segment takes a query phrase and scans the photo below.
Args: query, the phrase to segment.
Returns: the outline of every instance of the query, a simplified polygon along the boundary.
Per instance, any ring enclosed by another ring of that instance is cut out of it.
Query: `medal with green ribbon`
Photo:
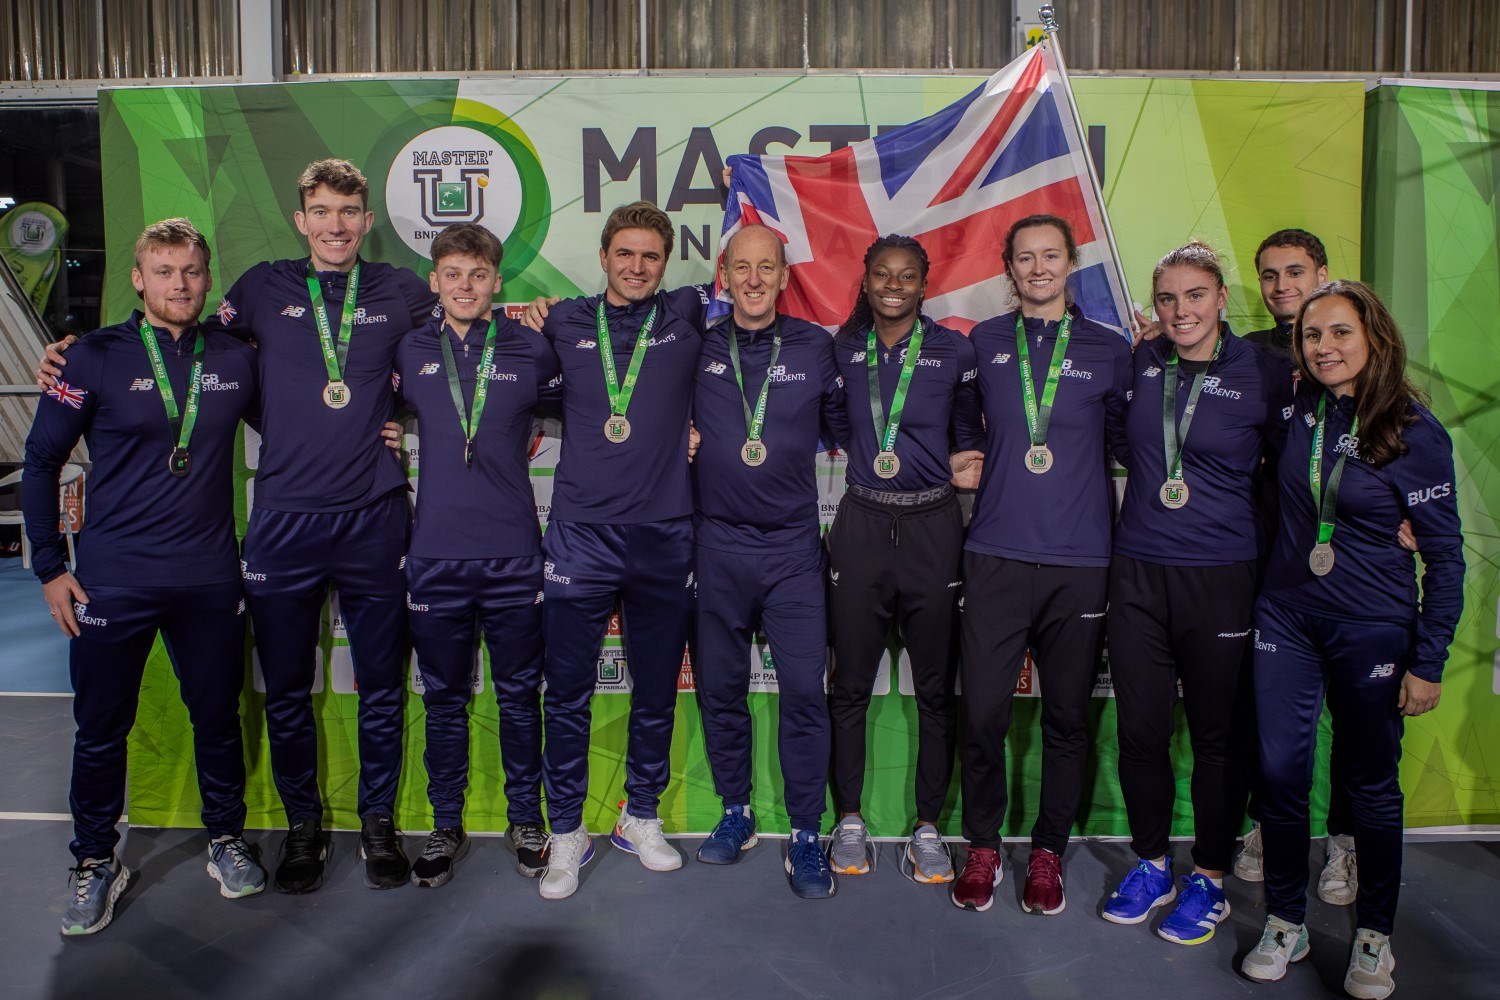
[[[630,437],[631,427],[626,415],[630,402],[649,343],[649,336],[657,317],[657,306],[653,305],[638,335],[623,384],[618,381],[617,370],[605,314],[605,302],[601,295],[596,312],[596,324],[599,349],[603,367],[611,414],[604,426],[605,439],[613,443],[622,443]]]
[[[193,364],[190,376],[186,406],[180,412],[167,375],[163,357],[153,328],[143,316],[138,330],[147,351],[158,390],[162,399],[175,444],[169,456],[168,467],[172,475],[179,478],[187,476],[191,466],[191,458],[188,447],[199,408],[204,362],[205,338],[201,331],[196,333]]]
[[[1356,446],[1359,417],[1355,418],[1349,432],[1350,446],[1341,451],[1328,477],[1325,490],[1322,476],[1326,394],[1319,398],[1316,424],[1311,447],[1309,467],[1309,479],[1314,506],[1319,514],[1317,541],[1309,556],[1309,567],[1316,576],[1325,576],[1332,570],[1335,556],[1331,541],[1335,526],[1336,499],[1346,460]]]
[[[778,319],[774,327],[772,352],[766,375],[753,411],[745,396],[744,383],[737,339],[737,333],[731,321],[728,330],[728,340],[729,352],[744,411],[747,430],[747,438],[741,450],[742,461],[748,466],[755,467],[763,464],[767,457],[767,448],[761,440],[772,374],[776,368],[782,344]]]
[[[1031,445],[1024,457],[1025,468],[1032,473],[1045,474],[1054,464],[1054,455],[1045,443],[1052,410],[1065,359],[1071,329],[1072,315],[1065,312],[1061,322],[1056,344],[1053,350],[1039,406],[1032,377],[1032,368],[1025,334],[1023,317],[1018,312],[1016,322],[1017,351],[1026,417]]]
[[[1194,375],[1181,424],[1176,423],[1175,412],[1178,384],[1178,355],[1174,346],[1166,360],[1163,387],[1163,423],[1164,451],[1167,477],[1158,494],[1163,505],[1170,509],[1180,509],[1188,503],[1189,489],[1183,478],[1182,466],[1185,443],[1203,387],[1208,366]],[[1224,340],[1220,335],[1208,364],[1218,359]]]
[[[328,376],[328,381],[322,393],[325,404],[334,409],[344,408],[350,402],[351,392],[343,376],[353,332],[356,297],[360,268],[359,262],[349,272],[337,340],[333,338],[321,285],[309,258],[306,278]]]
[[[477,371],[471,412],[466,408],[455,357],[447,330],[441,328],[439,336],[450,391],[465,436],[464,459],[467,467],[473,467],[474,442],[487,397],[495,350],[496,330],[495,320],[490,319],[486,333],[483,350]]]
[[[925,332],[925,328],[919,316],[914,325],[893,396],[889,416],[885,414],[880,391],[876,332],[873,326],[868,332],[866,358],[871,410],[879,451],[873,463],[876,475],[884,479],[891,479],[899,473],[901,463],[894,450],[905,402],[914,371],[918,361]]]

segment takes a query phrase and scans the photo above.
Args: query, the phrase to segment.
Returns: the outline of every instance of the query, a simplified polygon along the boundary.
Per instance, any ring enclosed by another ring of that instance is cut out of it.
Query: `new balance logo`
[[[1375,679],[1388,678],[1394,676],[1396,667],[1394,663],[1379,664],[1374,667],[1369,675],[1371,679]]]
[[[130,386],[130,391],[150,391],[155,388],[155,384],[153,380],[148,378],[138,378],[133,380]]]
[[[706,366],[704,370],[709,373],[717,375],[723,374],[727,371],[727,367],[723,362],[712,361]]]
[[[866,351],[858,351],[852,355],[850,359],[851,363],[861,363],[866,361]]]
[[[534,605],[544,603],[545,598],[544,591],[539,590],[534,600]]]
[[[427,363],[422,365],[418,372],[419,375],[429,375],[437,373],[440,369],[440,365],[436,363]]]
[[[590,339],[582,339],[574,346],[578,349],[592,349],[597,347],[597,341]]]
[[[1011,360],[1012,355],[1008,353],[997,353],[992,359],[992,364],[1007,364]]]
[[[1161,368],[1153,365],[1149,367],[1142,373],[1143,377],[1152,378],[1159,376],[1162,372]]]
[[[306,311],[306,307],[294,305],[288,305],[281,311],[280,315],[296,318],[302,317]]]

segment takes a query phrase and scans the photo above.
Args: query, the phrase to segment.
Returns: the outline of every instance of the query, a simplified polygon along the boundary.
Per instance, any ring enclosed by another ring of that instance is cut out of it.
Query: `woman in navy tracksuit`
[[[1133,393],[1126,424],[1130,474],[1115,535],[1109,578],[1108,638],[1118,718],[1119,778],[1138,861],[1108,900],[1101,915],[1114,923],[1138,924],[1177,895],[1167,848],[1177,789],[1170,756],[1179,679],[1193,750],[1191,795],[1195,837],[1192,872],[1182,878],[1178,905],[1157,930],[1160,937],[1179,944],[1206,942],[1230,909],[1222,885],[1244,808],[1235,799],[1230,737],[1241,668],[1247,650],[1257,581],[1257,533],[1253,484],[1265,451],[1280,451],[1291,406],[1291,386],[1282,360],[1230,332],[1219,316],[1228,296],[1218,254],[1194,241],[1163,256],[1153,275],[1153,300],[1165,336],[1143,343],[1135,353]]]
[[[1280,530],[1254,616],[1255,685],[1264,781],[1262,828],[1268,920],[1260,943],[1242,962],[1242,972],[1257,980],[1276,980],[1309,952],[1304,903],[1308,881],[1309,799],[1317,721],[1324,692],[1340,739],[1349,741],[1348,783],[1360,876],[1356,906],[1356,937],[1344,986],[1355,997],[1384,998],[1393,991],[1390,938],[1400,884],[1403,816],[1399,771],[1403,717],[1423,714],[1438,703],[1442,670],[1461,609],[1464,566],[1451,440],[1406,376],[1404,342],[1391,316],[1372,290],[1357,282],[1335,280],[1310,294],[1294,326],[1294,347],[1303,382],[1278,470],[1281,501]],[[1419,598],[1413,555],[1396,540],[1401,519],[1410,519],[1425,565]]]

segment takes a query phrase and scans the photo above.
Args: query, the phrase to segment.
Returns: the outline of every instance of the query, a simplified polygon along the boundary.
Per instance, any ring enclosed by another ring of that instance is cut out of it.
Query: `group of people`
[[[861,814],[871,687],[894,631],[910,657],[918,720],[913,820],[901,867],[917,883],[947,884],[957,907],[987,911],[1004,874],[999,841],[1008,803],[1005,749],[1018,676],[1029,650],[1041,690],[1042,781],[1021,906],[1044,916],[1064,910],[1063,859],[1085,787],[1091,697],[1106,631],[1118,714],[1120,782],[1138,861],[1103,905],[1104,919],[1131,925],[1176,902],[1157,932],[1171,942],[1201,944],[1228,914],[1225,872],[1264,876],[1269,919],[1243,973],[1268,981],[1307,954],[1305,905],[1313,751],[1324,698],[1333,715],[1340,868],[1356,898],[1358,928],[1346,985],[1355,997],[1388,996],[1403,825],[1398,771],[1402,718],[1432,709],[1461,604],[1463,566],[1450,441],[1407,377],[1401,334],[1375,293],[1355,281],[1329,281],[1323,244],[1301,229],[1273,233],[1255,259],[1276,329],[1238,338],[1221,318],[1227,295],[1223,265],[1208,246],[1190,242],[1160,259],[1138,345],[1079,312],[1065,291],[1078,251],[1068,222],[1047,214],[1017,220],[1001,248],[1017,307],[961,335],[922,312],[930,261],[917,238],[887,235],[869,246],[849,316],[835,335],[777,309],[790,272],[780,237],[761,225],[736,230],[718,264],[733,311],[712,323],[708,288],[661,289],[675,234],[667,215],[644,201],[614,210],[601,233],[602,295],[535,301],[518,323],[497,312],[502,243],[478,224],[450,225],[433,242],[430,280],[359,257],[372,221],[365,178],[346,160],[314,162],[298,181],[308,258],[256,265],[203,324],[210,248],[186,219],[151,225],[136,244],[133,280],[143,306],[125,322],[52,349],[38,374],[48,386],[27,445],[23,505],[47,604],[69,637],[77,723],[71,800],[76,832],[65,935],[103,929],[130,875],[116,853],[129,730],[144,662],[160,630],[193,724],[211,874],[230,898],[260,891],[268,879],[243,837],[245,769],[238,714],[247,606],[263,676],[271,766],[289,825],[272,881],[284,893],[318,889],[326,860],[311,691],[326,588],[338,587],[359,691],[360,852],[369,886],[443,885],[464,853],[472,652],[477,628],[490,648],[512,850],[545,899],[571,896],[595,850],[583,822],[597,651],[617,600],[632,683],[624,801],[610,840],[655,872],[682,866],[656,812],[668,780],[678,675],[689,636],[707,753],[724,812],[696,859],[729,865],[758,842],[751,793],[750,640],[765,633],[779,683],[779,757],[791,835],[784,868],[797,896],[820,899],[873,867],[875,853]],[[409,866],[394,819],[408,632],[422,674],[432,832]],[[1179,683],[1193,749],[1191,871],[1175,880],[1167,844],[1176,789],[1169,755]],[[81,436],[91,445],[90,520],[70,571],[57,532],[57,472]],[[537,411],[561,410],[562,446],[545,536],[536,521],[526,449]],[[262,435],[254,502],[242,549],[233,537],[232,450],[240,419]],[[814,454],[833,445],[848,455],[847,489],[826,540],[820,536]],[[418,415],[422,447],[414,522],[388,422],[399,406]],[[963,865],[938,833],[956,757],[961,765]],[[1110,455],[1130,473],[1117,520]],[[1257,824],[1233,860],[1250,791]],[[830,788],[836,816],[826,848],[821,834]],[[955,490],[977,490],[967,526]]]

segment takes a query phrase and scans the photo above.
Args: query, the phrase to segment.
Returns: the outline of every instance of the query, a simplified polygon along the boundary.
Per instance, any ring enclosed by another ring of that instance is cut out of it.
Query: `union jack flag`
[[[87,394],[87,390],[74,387],[59,379],[54,386],[45,390],[45,395],[61,403],[76,409],[81,409]]]
[[[927,118],[819,157],[738,155],[729,158],[732,172],[720,249],[742,225],[763,223],[784,239],[791,275],[779,309],[833,329],[849,314],[860,281],[864,250],[881,234],[915,235],[927,250],[931,264],[924,311],[938,322],[966,332],[976,323],[1015,306],[1001,256],[1005,233],[1013,222],[1032,213],[1052,213],[1070,221],[1080,250],[1080,263],[1068,280],[1074,300],[1089,318],[1122,331],[1129,330],[1131,311],[1112,260],[1101,208],[1087,173],[1087,152],[1069,108],[1061,75],[1050,51],[1038,45],[961,100]],[[718,286],[715,315],[729,312],[727,293]]]

